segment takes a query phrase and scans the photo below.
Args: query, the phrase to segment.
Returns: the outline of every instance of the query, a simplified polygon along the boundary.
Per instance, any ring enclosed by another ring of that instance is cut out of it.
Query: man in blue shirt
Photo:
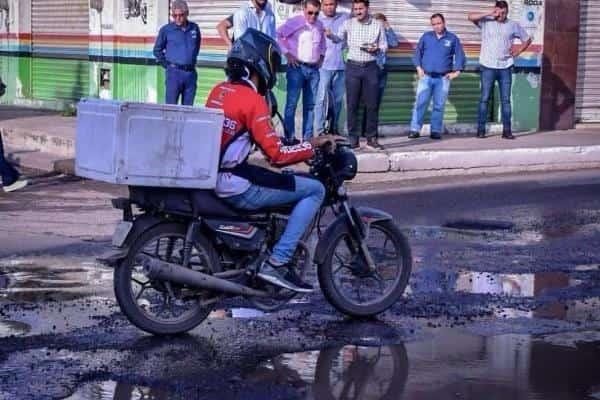
[[[193,105],[196,91],[197,74],[195,66],[200,46],[201,36],[198,25],[187,20],[189,10],[186,2],[182,0],[174,0],[171,6],[173,21],[160,29],[153,52],[159,64],[166,68],[166,104],[177,104],[180,96],[182,105]]]
[[[445,17],[438,13],[431,16],[431,23],[433,30],[424,34],[417,45],[413,59],[419,77],[409,136],[409,138],[418,138],[423,124],[423,120],[431,99],[433,96],[433,104],[431,116],[431,129],[430,138],[435,139],[442,139],[444,109],[450,88],[450,82],[460,75],[465,66],[466,59],[462,45],[457,36],[446,30]]]

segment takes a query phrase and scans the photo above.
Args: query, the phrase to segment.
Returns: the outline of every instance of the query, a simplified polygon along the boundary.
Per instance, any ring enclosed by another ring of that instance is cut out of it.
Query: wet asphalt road
[[[238,298],[218,306],[209,319],[188,335],[174,338],[153,338],[130,325],[116,307],[112,291],[112,271],[96,263],[94,258],[108,245],[109,235],[120,215],[109,208],[108,199],[124,192],[118,187],[58,177],[37,177],[29,190],[0,199],[0,399],[169,399],[173,398],[236,399],[600,399],[600,170],[475,180],[449,184],[441,180],[408,184],[355,185],[354,203],[390,211],[409,238],[413,250],[414,270],[406,297],[375,321],[350,321],[334,311],[319,294],[300,297],[279,313],[259,314]]]

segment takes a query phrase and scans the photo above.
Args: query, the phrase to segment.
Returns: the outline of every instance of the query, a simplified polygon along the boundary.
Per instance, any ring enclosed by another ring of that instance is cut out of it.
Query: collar
[[[268,2],[266,3],[265,8],[261,9],[260,9],[257,7],[255,5],[252,0],[248,0],[248,7],[256,12],[259,11],[266,12],[270,6],[270,3]]]
[[[359,21],[357,18],[355,18],[357,22],[364,25],[368,25],[372,23],[374,19],[371,14],[368,14],[366,21],[364,22]]]
[[[247,78],[242,78],[242,81],[249,85],[254,91],[258,93],[258,89],[257,88],[251,80]]]
[[[190,21],[188,19],[185,26],[178,26],[175,22],[171,22],[172,26],[176,29],[180,29],[184,31],[188,31],[191,27],[192,26]]]
[[[435,38],[439,40],[443,38],[448,35],[448,31],[446,28],[439,38],[437,34],[435,31],[431,31]]]

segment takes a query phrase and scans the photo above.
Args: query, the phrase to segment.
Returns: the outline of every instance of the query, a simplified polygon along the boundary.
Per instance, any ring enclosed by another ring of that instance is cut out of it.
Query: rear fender
[[[340,214],[326,230],[323,234],[315,249],[314,262],[318,265],[324,264],[327,254],[334,249],[331,248],[336,244],[331,239],[335,231],[338,230],[340,225],[346,224],[350,223],[346,214]],[[359,216],[366,229],[366,235],[368,236],[370,225],[376,222],[394,219],[391,215],[383,211],[368,207],[359,207],[353,209],[352,213],[356,212]]]
[[[116,267],[120,264],[122,260],[126,258],[129,252],[130,247],[137,238],[145,232],[155,226],[164,221],[162,218],[147,214],[138,217],[133,221],[133,225],[122,246],[113,248],[97,258],[98,261],[110,267]]]

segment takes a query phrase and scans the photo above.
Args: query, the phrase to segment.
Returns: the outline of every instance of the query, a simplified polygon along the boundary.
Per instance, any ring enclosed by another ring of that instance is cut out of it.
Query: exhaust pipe
[[[147,275],[151,279],[155,279],[169,281],[182,285],[188,285],[200,289],[205,289],[219,291],[237,295],[260,297],[272,297],[268,292],[252,289],[252,288],[209,275],[201,272],[185,268],[177,264],[169,263],[146,256],[141,256],[142,264]]]

